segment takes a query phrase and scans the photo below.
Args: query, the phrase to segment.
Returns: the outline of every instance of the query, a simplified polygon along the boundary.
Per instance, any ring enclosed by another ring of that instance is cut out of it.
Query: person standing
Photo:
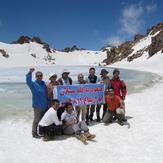
[[[118,96],[114,95],[114,88],[112,87],[111,86],[108,90],[108,95],[105,96],[105,100],[107,105],[107,110],[104,116],[103,121],[105,123],[112,123],[113,119],[113,116],[116,116],[118,120],[118,124],[123,125],[122,119],[124,114],[125,114],[125,108],[123,100]]]
[[[87,79],[86,78],[86,83],[89,84],[97,84],[98,83],[98,79],[96,75],[95,74],[95,68],[93,67],[92,66],[89,70],[89,75]],[[87,112],[86,121],[88,125],[88,121],[90,121],[88,120],[93,121],[93,116],[95,109],[95,105],[88,105],[87,108]],[[90,112],[90,116],[89,114]]]
[[[47,97],[50,101],[50,105],[49,103],[50,107],[51,107],[53,103],[53,99],[54,101],[53,96],[53,92],[54,86],[58,85],[62,85],[56,80],[57,78],[57,74],[56,74],[52,72],[52,73],[49,74],[49,77],[50,83],[47,84]]]
[[[111,87],[110,79],[109,76],[106,75],[109,73],[106,69],[102,69],[100,74],[101,76],[101,78],[99,80],[100,85],[101,83],[105,84],[105,91],[110,87]],[[96,111],[97,118],[97,122],[100,122],[101,121],[100,114],[101,104],[97,104]],[[103,118],[106,112],[107,108],[106,104],[103,104],[103,113],[102,118]]]
[[[62,78],[61,76],[58,80],[59,83],[61,83],[61,85],[72,85],[72,80],[68,75],[71,73],[67,70],[69,69],[63,69],[62,72]]]
[[[81,120],[86,121],[87,107],[87,105],[79,105],[81,106],[76,106],[75,109],[77,113],[77,119],[79,122],[80,112],[82,113],[81,118]],[[86,81],[84,79],[84,75],[82,74],[78,74],[78,79],[76,84],[78,85],[79,84],[86,84]]]
[[[41,79],[43,79],[43,73],[39,71],[35,73],[35,76],[36,80],[34,81],[32,81],[32,74],[35,70],[34,68],[30,68],[29,72],[26,75],[26,83],[29,87],[32,93],[32,105],[34,113],[34,118],[32,126],[32,136],[35,138],[39,138],[39,135],[37,133],[37,127],[39,122],[43,116],[46,110],[48,105],[47,92],[47,88],[45,82]]]
[[[122,79],[121,80],[119,76],[120,72],[118,69],[114,69],[113,74],[113,78],[110,80],[111,84],[111,85],[114,89],[114,91],[115,95],[119,96],[124,102],[126,96],[127,90],[126,85]]]
[[[111,85],[114,89],[114,94],[118,96],[124,101],[126,97],[127,92],[127,88],[125,83],[122,79],[121,80],[119,76],[120,72],[118,69],[114,69],[113,74],[113,78],[110,80],[111,84]],[[124,114],[123,121],[127,121],[127,118],[126,120],[125,116]],[[114,119],[116,120],[116,115]]]
[[[54,136],[59,134],[62,130],[62,122],[60,121],[59,120],[57,116],[57,111],[59,108],[59,100],[55,99],[54,98],[52,105],[52,107],[46,112],[41,120],[38,125],[39,129],[39,134],[43,136],[42,138],[44,142],[45,141],[54,140]]]

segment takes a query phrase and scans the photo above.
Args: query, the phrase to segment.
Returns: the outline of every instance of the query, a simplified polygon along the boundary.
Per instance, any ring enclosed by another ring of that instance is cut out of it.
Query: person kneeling
[[[118,96],[115,96],[114,93],[114,88],[112,87],[111,86],[108,90],[108,95],[105,96],[105,100],[107,105],[107,111],[104,116],[103,121],[105,123],[111,123],[113,119],[113,116],[116,116],[118,120],[118,125],[119,123],[122,127],[123,123],[122,120],[124,116],[125,112],[125,109],[123,100],[120,100],[122,99]]]
[[[74,110],[72,104],[73,103],[66,103],[65,106],[65,110],[62,115],[61,118],[62,121],[64,125],[63,126],[63,130],[64,134],[71,135],[71,134],[75,134],[81,141],[85,143],[87,141],[85,140],[90,140],[96,137],[95,135],[90,133],[88,128],[85,122],[86,121],[81,121],[77,123],[77,114]]]
[[[59,100],[55,99],[54,101],[53,99],[52,107],[50,108],[49,109],[45,114],[41,120],[38,125],[39,131],[39,135],[40,135],[44,136],[42,137],[43,141],[45,141],[54,140],[54,136],[59,134],[60,132],[61,134],[62,128],[62,122],[60,121],[59,120],[57,116],[57,111],[59,108]]]

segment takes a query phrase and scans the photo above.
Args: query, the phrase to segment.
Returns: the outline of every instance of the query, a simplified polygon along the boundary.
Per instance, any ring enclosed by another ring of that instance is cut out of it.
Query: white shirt
[[[77,115],[76,111],[72,111],[71,115],[70,113],[69,115],[66,110],[62,113],[61,120],[64,120],[66,122],[73,122],[71,121],[76,122],[78,121],[76,119]]]
[[[63,85],[70,85],[69,78],[65,79],[61,78]]]
[[[54,123],[56,124],[54,125],[62,125],[62,124],[61,120],[60,122],[57,116],[57,111],[53,109],[55,108],[51,107],[45,114],[39,123],[40,126],[48,126]]]

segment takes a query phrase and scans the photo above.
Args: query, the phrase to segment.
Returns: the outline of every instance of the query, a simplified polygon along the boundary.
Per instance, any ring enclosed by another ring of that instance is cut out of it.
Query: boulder
[[[18,40],[11,43],[12,44],[19,44],[30,43],[31,40],[32,39],[27,36],[20,36]]]
[[[9,56],[6,52],[5,50],[1,49],[0,48],[0,53],[1,53],[3,57],[8,58],[9,58]]]
[[[138,34],[137,33],[134,37],[134,41],[136,41],[141,39],[145,36]]]
[[[162,31],[158,33],[158,34],[153,37],[152,36],[152,41],[148,48],[149,49],[148,53],[150,58],[152,56],[159,51],[163,49],[163,29]]]

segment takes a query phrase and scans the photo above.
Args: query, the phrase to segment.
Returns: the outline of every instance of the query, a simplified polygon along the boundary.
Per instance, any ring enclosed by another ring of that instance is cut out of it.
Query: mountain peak
[[[37,36],[35,36],[31,39],[30,37],[22,35],[22,36],[19,37],[17,41],[14,41],[10,44],[22,44],[26,43],[35,42],[39,44],[42,44],[44,49],[46,49],[47,52],[51,53],[51,51],[49,45],[46,43],[41,41],[41,39]]]
[[[103,62],[105,62],[107,64],[112,64],[121,60],[126,59],[126,61],[130,62],[137,58],[141,57],[146,51],[148,54],[148,58],[149,58],[155,54],[160,51],[163,53],[163,23],[160,23],[156,25],[149,29],[147,29],[147,34],[145,35],[136,34],[133,41],[127,41],[124,43],[118,46],[109,47],[111,48],[106,47],[101,50],[106,51],[107,51],[107,59],[104,60]],[[148,40],[148,44],[147,42],[145,43],[146,40]],[[139,49],[138,46],[135,45],[139,45]]]

